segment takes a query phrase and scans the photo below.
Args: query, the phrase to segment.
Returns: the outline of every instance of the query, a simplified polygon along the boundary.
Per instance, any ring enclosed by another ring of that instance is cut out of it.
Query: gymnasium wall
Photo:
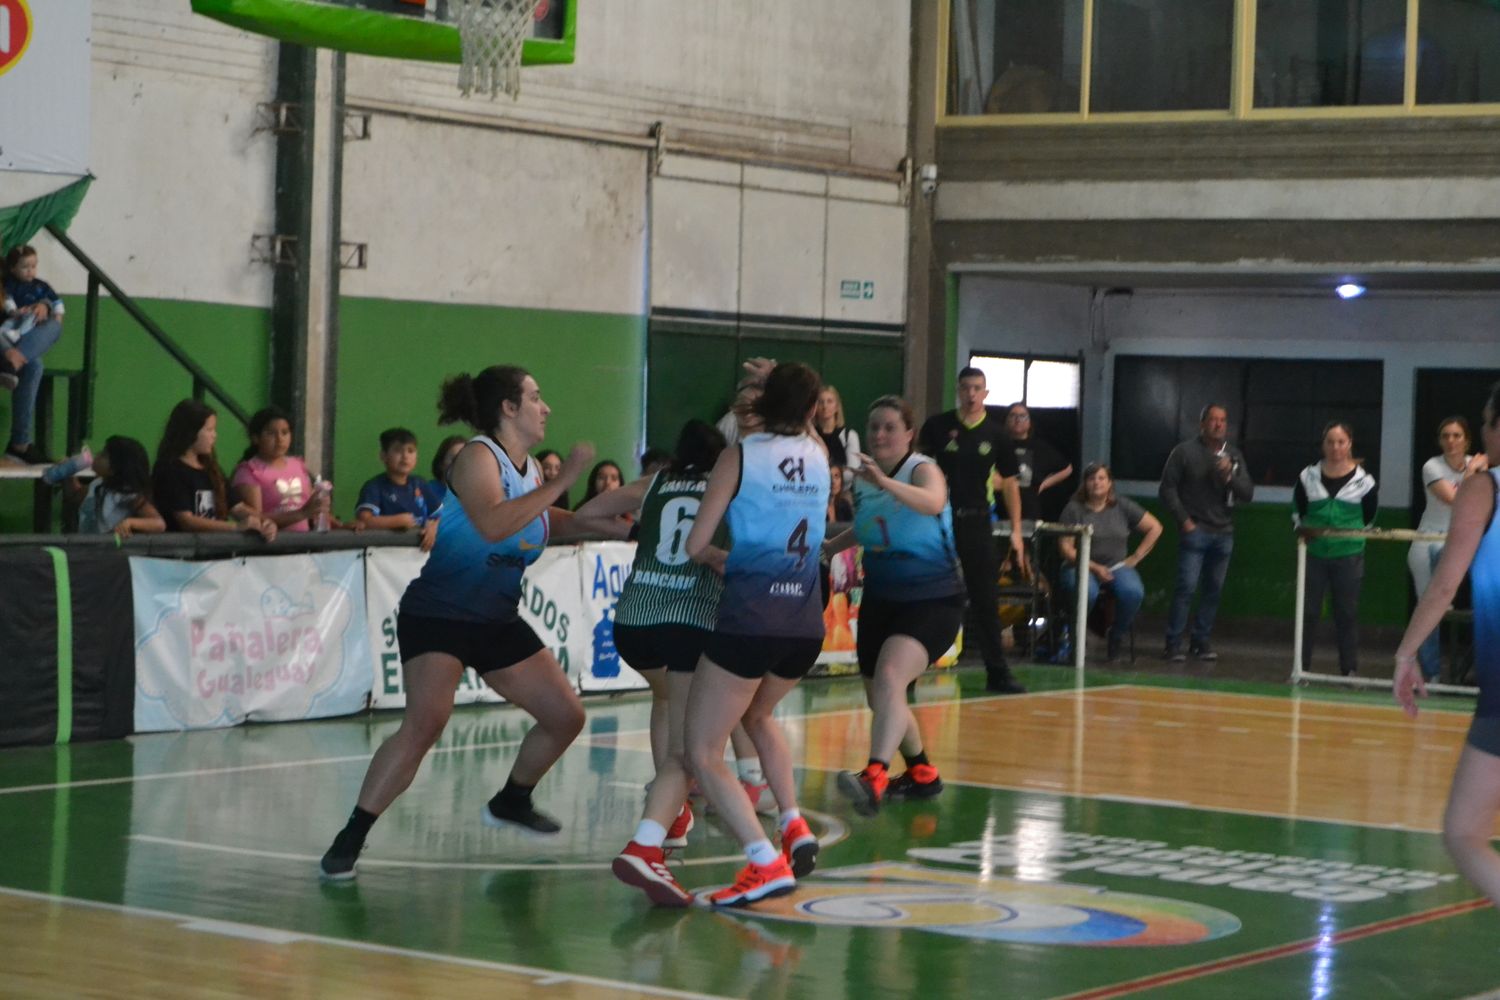
[[[405,422],[428,447],[438,439],[433,403],[441,376],[505,360],[530,365],[555,413],[548,443],[561,448],[582,437],[629,468],[643,437],[647,316],[652,306],[707,301],[783,316],[899,320],[904,311],[905,218],[897,186],[832,174],[897,168],[905,147],[909,5],[899,0],[759,4],[657,0],[630,5],[590,3],[581,16],[577,65],[525,71],[520,101],[462,100],[456,94],[454,67],[350,57],[346,103],[369,118],[368,138],[346,142],[342,177],[342,239],[366,246],[366,266],[341,272],[334,467],[337,511],[347,513],[359,481],[376,471],[374,436],[385,426]],[[182,0],[115,0],[95,6],[93,24],[93,187],[71,236],[251,411],[266,402],[272,266],[252,259],[252,237],[273,232],[274,140],[256,109],[274,95],[275,44],[192,15]],[[111,320],[103,329],[94,439],[127,432],[153,449],[166,414],[188,383],[133,324]],[[74,367],[81,343],[83,272],[42,235],[42,272],[74,309],[66,337],[47,359],[54,367]],[[663,176],[652,178],[651,124],[695,152],[665,157]],[[0,493],[0,527],[13,531],[25,523],[26,498],[17,489]],[[837,299],[843,277],[873,282],[870,297]],[[244,437],[230,425],[221,430],[221,458],[238,452]],[[736,250],[728,265],[704,251],[726,239]]]
[[[1417,369],[1500,367],[1500,345],[1493,335],[1500,318],[1500,295],[1383,293],[1344,303],[1325,291],[1251,289],[1218,292],[1145,289],[1104,294],[1087,287],[967,274],[959,277],[959,358],[973,351],[1022,354],[1071,355],[1084,352],[1084,461],[1110,457],[1114,354],[1241,358],[1369,359],[1383,362],[1380,527],[1410,527],[1411,483],[1406,471],[1436,453],[1429,440],[1412,441],[1413,395]],[[1224,606],[1227,615],[1291,617],[1295,562],[1290,526],[1290,488],[1259,487],[1255,504],[1237,514],[1237,556]],[[1407,614],[1403,545],[1376,544],[1367,555],[1367,579],[1400,580],[1402,586],[1379,590],[1367,586],[1360,613],[1370,623],[1396,624]],[[1175,533],[1170,527],[1163,544],[1143,568],[1153,606],[1164,606],[1175,560]],[[1155,482],[1125,482],[1124,488],[1134,496],[1155,497]],[[1311,441],[1307,461],[1317,458],[1316,441]]]

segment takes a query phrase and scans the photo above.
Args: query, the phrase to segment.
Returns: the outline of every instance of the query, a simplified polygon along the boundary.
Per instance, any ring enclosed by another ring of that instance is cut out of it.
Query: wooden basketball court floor
[[[351,806],[370,753],[398,722],[393,714],[0,753],[0,997],[861,997],[1468,997],[1500,987],[1500,919],[1454,871],[1436,834],[1449,777],[1468,722],[1461,703],[1437,704],[1413,723],[1374,697],[1124,683],[1117,677],[1007,699],[984,696],[973,673],[930,675],[918,688],[919,713],[948,788],[932,802],[893,804],[872,820],[855,816],[834,791],[835,772],[864,764],[868,718],[854,680],[806,682],[784,706],[805,809],[824,843],[818,871],[791,896],[739,912],[659,911],[610,876],[607,862],[633,831],[650,771],[641,698],[591,704],[587,729],[537,794],[566,827],[547,840],[482,827],[477,811],[504,776],[526,721],[510,708],[462,708],[407,794],[377,823],[354,884],[321,885],[314,863]],[[707,817],[674,862],[689,888],[724,884],[742,863],[734,842]],[[1070,672],[1040,667],[1026,675],[1034,685],[1073,684]]]

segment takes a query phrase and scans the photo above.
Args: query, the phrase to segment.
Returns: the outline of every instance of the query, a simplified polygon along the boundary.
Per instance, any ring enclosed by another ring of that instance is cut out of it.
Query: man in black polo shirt
[[[918,440],[922,451],[935,459],[947,479],[953,515],[954,539],[969,597],[969,620],[966,634],[976,637],[987,671],[987,690],[998,693],[1022,693],[1025,689],[1012,677],[1003,650],[997,603],[999,562],[991,526],[992,473],[1002,478],[1002,495],[1011,526],[1011,549],[1017,565],[1025,566],[1024,542],[1021,531],[1021,509],[1015,452],[1002,421],[988,412],[984,405],[988,392],[983,371],[968,366],[958,374],[958,409],[934,415],[924,423]]]

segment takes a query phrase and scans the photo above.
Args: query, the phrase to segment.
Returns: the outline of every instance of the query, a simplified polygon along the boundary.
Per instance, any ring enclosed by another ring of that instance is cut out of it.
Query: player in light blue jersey
[[[841,772],[837,784],[861,814],[873,815],[887,796],[931,797],[941,792],[942,780],[926,756],[919,725],[906,700],[907,687],[952,645],[962,624],[967,596],[955,545],[945,477],[933,459],[914,453],[915,425],[911,405],[897,396],[884,396],[870,406],[866,440],[871,454],[861,457],[855,485],[855,526],[824,544],[829,555],[857,543],[863,547],[864,590],[860,607],[857,658],[873,715],[869,762],[860,773]],[[888,765],[899,746],[908,770],[892,782]]]
[[[797,878],[812,871],[819,845],[798,809],[790,753],[778,723],[771,717],[775,706],[812,667],[822,647],[823,631],[818,555],[823,538],[829,488],[828,453],[809,425],[822,383],[816,372],[802,364],[778,364],[768,375],[761,396],[752,405],[762,428],[723,453],[716,463],[687,542],[688,557],[724,572],[717,624],[694,675],[687,706],[685,745],[688,759],[703,791],[744,847],[749,861],[733,885],[709,894],[710,905],[741,905],[794,890]],[[723,748],[735,724],[741,720],[754,743],[781,813],[781,852],[769,841],[743,789],[723,760]],[[733,546],[727,553],[712,543],[715,533],[727,519]]]
[[[538,833],[557,833],[561,826],[532,806],[531,790],[576,737],[584,722],[583,706],[557,660],[518,613],[520,583],[524,568],[539,557],[551,533],[572,529],[569,512],[549,509],[594,458],[590,444],[574,446],[558,476],[545,484],[529,451],[543,439],[549,410],[532,375],[515,366],[493,366],[476,376],[460,375],[444,382],[438,406],[441,424],[463,421],[479,432],[458,455],[448,473],[449,497],[433,549],[419,577],[410,584],[398,611],[397,632],[403,662],[406,702],[401,728],[374,753],[352,815],[320,863],[322,876],[334,880],[353,879],[358,855],[373,821],[409,786],[424,756],[445,728],[465,666],[473,667],[491,688],[537,720],[524,737],[506,785],[481,810],[488,825],[511,823]]]
[[[1442,620],[1466,574],[1471,576],[1474,623],[1474,664],[1480,691],[1473,719],[1454,776],[1443,824],[1444,843],[1462,873],[1495,903],[1500,906],[1500,860],[1491,844],[1496,816],[1500,811],[1500,470],[1490,469],[1488,475],[1473,475],[1462,482],[1453,501],[1450,525],[1440,560],[1395,653],[1394,695],[1410,717],[1417,714],[1415,698],[1427,694],[1417,658],[1421,644]],[[1484,409],[1481,429],[1483,449],[1492,464],[1500,457],[1500,385],[1499,381],[1490,389]]]

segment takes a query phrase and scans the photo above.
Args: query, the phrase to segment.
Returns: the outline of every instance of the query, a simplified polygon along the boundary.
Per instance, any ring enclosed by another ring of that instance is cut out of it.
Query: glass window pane
[[[1419,9],[1417,102],[1425,104],[1464,104],[1500,102],[1500,9],[1491,0],[1423,0]]]
[[[1232,58],[1233,0],[1096,0],[1091,91],[1091,112],[1198,110],[1228,110]]]
[[[1077,409],[1080,399],[1080,369],[1078,363],[1066,362],[1036,361],[1031,364],[1027,373],[1027,389],[1025,400],[1029,407],[1047,409]]]
[[[1025,380],[1025,363],[1023,359],[973,354],[968,365],[978,368],[985,373],[988,392],[986,404],[992,406],[1007,406],[1024,398]]]
[[[949,111],[953,114],[1017,114],[1079,111],[1084,0],[952,0]]]
[[[1406,17],[1406,0],[1257,0],[1254,104],[1259,107],[1313,107],[1402,104],[1403,99]]]

